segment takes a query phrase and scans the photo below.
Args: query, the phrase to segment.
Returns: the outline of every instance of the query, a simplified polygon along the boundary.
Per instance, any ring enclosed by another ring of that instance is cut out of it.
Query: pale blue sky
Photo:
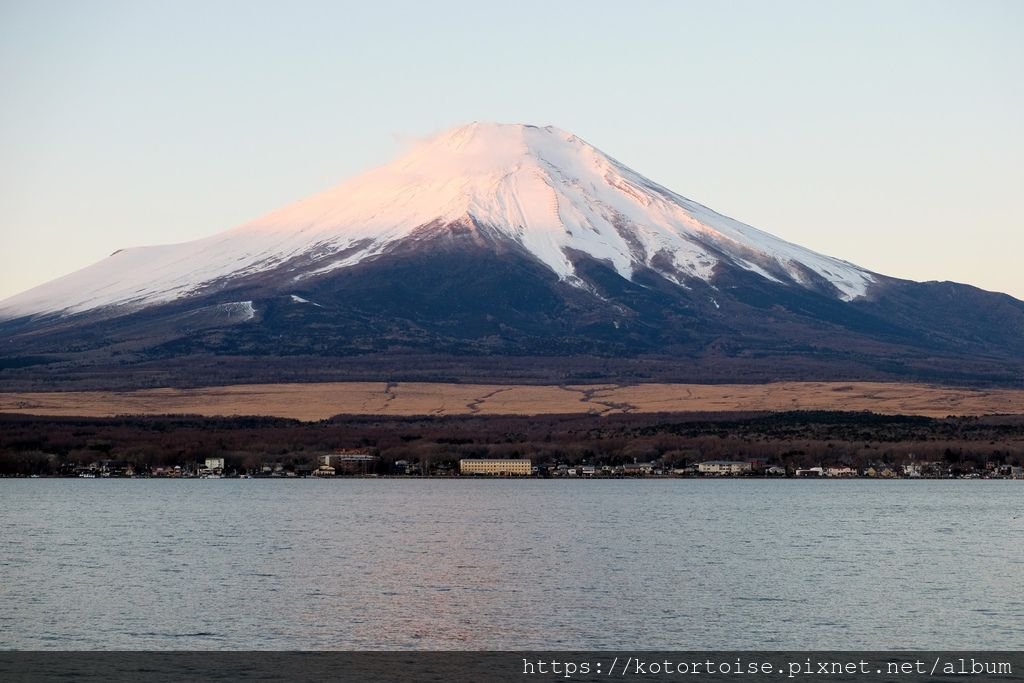
[[[396,157],[409,140],[473,120],[551,124],[572,131],[643,174],[701,203],[781,237],[889,275],[918,279],[952,279],[1024,297],[1024,1],[828,2],[485,2],[201,2],[0,0],[0,299],[91,263],[121,247],[192,240],[230,227]]]

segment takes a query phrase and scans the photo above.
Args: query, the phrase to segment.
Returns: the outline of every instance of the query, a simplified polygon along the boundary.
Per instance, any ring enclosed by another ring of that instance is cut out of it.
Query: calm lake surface
[[[503,480],[35,480],[0,480],[0,649],[470,649],[1018,649],[1024,646],[1024,481],[923,481],[623,480],[595,481]]]

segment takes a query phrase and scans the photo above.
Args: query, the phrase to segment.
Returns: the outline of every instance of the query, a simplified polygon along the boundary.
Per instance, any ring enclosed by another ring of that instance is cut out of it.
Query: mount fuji
[[[773,379],[914,379],[926,381],[1014,384],[1024,379],[1024,301],[954,283],[918,283],[891,278],[790,243],[711,210],[655,183],[572,134],[552,127],[474,123],[441,134],[414,147],[398,160],[241,226],[193,242],[120,250],[99,263],[0,302],[0,338],[4,343],[1,377],[19,386],[70,378],[81,384],[133,385],[296,379],[434,379],[515,378],[531,381],[763,381]]]

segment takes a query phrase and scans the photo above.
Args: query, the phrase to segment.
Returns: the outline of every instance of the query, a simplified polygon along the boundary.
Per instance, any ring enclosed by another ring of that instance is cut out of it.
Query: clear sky
[[[697,202],[794,242],[892,276],[954,280],[1024,296],[1024,1],[651,1],[301,2],[0,0],[0,299],[101,259],[118,248],[188,240],[216,233],[397,157],[410,140],[474,120],[551,124],[573,132],[640,172]]]

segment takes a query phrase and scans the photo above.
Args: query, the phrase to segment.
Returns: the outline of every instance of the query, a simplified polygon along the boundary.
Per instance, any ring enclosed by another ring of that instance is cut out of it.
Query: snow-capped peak
[[[611,263],[620,274],[629,279],[637,268],[652,267],[683,285],[689,277],[711,281],[716,267],[723,260],[771,279],[817,286],[831,282],[837,296],[848,300],[864,295],[874,275],[851,264],[807,250],[722,215],[674,193],[636,173],[576,136],[557,128],[512,124],[472,123],[435,136],[416,145],[396,161],[358,176],[329,190],[212,237],[188,243],[123,250],[90,267],[0,302],[0,318],[58,311],[72,313],[110,305],[140,305],[177,299],[224,279],[271,270],[300,256],[307,264],[295,279],[314,277],[380,255],[397,242],[418,235],[424,227],[467,220],[516,241],[568,283],[578,283],[569,253],[582,252]]]

